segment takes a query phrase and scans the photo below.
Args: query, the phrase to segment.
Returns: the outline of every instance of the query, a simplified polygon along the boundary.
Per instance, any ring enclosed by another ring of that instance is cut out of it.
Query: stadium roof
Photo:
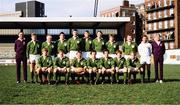
[[[80,29],[87,28],[102,28],[106,29],[117,28],[121,27],[122,24],[130,21],[130,17],[60,17],[56,18],[42,17],[12,17],[3,17],[1,18],[0,19],[0,28],[3,29],[17,29],[15,28],[24,29],[54,29],[59,28],[63,29],[70,28],[82,28]]]

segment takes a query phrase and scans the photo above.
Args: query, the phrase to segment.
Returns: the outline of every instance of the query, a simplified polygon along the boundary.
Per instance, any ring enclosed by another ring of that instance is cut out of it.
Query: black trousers
[[[23,77],[26,82],[27,80],[27,58],[23,56],[21,57],[16,57],[16,75],[17,81],[21,81],[21,61],[23,64]]]
[[[160,80],[158,79],[163,80],[163,61],[164,61],[163,57],[154,57],[154,61],[155,71],[155,80]],[[160,77],[159,75],[160,72]],[[160,69],[159,70],[159,68],[160,68]]]

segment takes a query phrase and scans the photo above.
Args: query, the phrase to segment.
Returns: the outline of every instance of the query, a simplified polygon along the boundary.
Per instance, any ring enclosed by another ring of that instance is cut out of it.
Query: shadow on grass
[[[180,82],[180,79],[165,79],[164,82]]]

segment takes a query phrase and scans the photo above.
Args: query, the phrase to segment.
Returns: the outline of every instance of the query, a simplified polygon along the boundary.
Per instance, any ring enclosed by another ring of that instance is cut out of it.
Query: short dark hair
[[[144,37],[148,38],[148,36],[147,35],[143,35],[142,38]]]
[[[90,34],[90,33],[87,29],[85,32],[89,34]]]
[[[19,34],[18,35],[21,33],[25,34],[23,33],[25,32],[21,31],[17,33]]]
[[[79,53],[83,54],[82,53],[82,51],[78,50],[76,54]]]
[[[114,37],[114,34],[109,34],[109,37]]]
[[[96,31],[98,32],[96,33],[101,32],[99,33],[103,34],[102,31]]]
[[[31,36],[38,36],[34,33],[31,33]]]
[[[122,54],[122,51],[121,50],[117,50],[116,53],[117,55],[118,53]]]
[[[133,36],[128,34],[127,37],[130,36],[132,37]]]
[[[103,51],[103,55],[106,51],[107,52],[109,53],[109,50],[108,49],[104,49]]]
[[[66,34],[64,32],[60,32],[59,35],[64,34]]]
[[[131,51],[130,54],[134,54],[136,57],[137,53],[132,51]]]
[[[89,30],[84,31],[88,33],[89,33]]]
[[[79,31],[77,29],[73,29],[73,31]]]
[[[58,50],[58,53],[62,52],[63,53],[65,52],[62,50]]]
[[[47,48],[43,48],[42,51],[43,53],[44,51],[48,52],[48,49]]]
[[[93,52],[98,53],[94,50],[91,50],[90,53],[91,55]]]

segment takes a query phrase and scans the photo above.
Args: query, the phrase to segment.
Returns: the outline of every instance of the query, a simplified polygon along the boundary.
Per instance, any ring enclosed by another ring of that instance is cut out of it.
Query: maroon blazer
[[[16,53],[16,58],[26,57],[26,41],[25,40],[21,41],[17,39],[15,42],[14,47],[14,49]]]
[[[163,42],[161,40],[159,46],[154,40],[152,43],[152,52],[154,56],[154,58],[157,58],[162,57],[163,59],[163,55],[165,54],[165,46]]]

